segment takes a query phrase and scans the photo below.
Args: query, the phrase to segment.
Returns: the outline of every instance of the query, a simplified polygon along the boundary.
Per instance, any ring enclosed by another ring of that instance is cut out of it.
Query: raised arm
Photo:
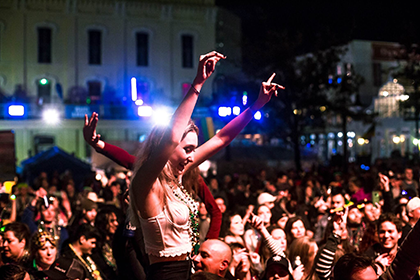
[[[228,145],[242,130],[253,118],[255,112],[262,108],[271,98],[274,93],[276,96],[279,89],[284,89],[284,87],[271,82],[275,76],[274,72],[267,81],[262,83],[258,98],[252,105],[231,121],[217,133],[217,134],[202,145],[196,150],[194,162],[187,168],[192,168],[200,164]]]
[[[200,58],[196,77],[190,89],[176,110],[171,119],[170,124],[159,133],[158,141],[149,153],[135,174],[132,183],[133,201],[137,206],[143,216],[147,217],[159,212],[162,207],[162,200],[158,195],[159,189],[152,191],[155,182],[158,176],[179,144],[190,119],[201,89],[204,83],[211,75],[214,72],[216,63],[225,56],[215,52],[210,52]]]
[[[114,145],[107,143],[100,139],[101,135],[96,133],[96,129],[98,121],[98,114],[94,111],[89,119],[86,114],[83,130],[83,134],[85,141],[97,151],[97,152],[102,154],[118,164],[130,170],[133,170],[136,158],[123,149]]]

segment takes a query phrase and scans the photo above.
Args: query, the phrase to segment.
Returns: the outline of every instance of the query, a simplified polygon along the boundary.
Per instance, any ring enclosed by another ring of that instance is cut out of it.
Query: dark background
[[[287,34],[288,40],[299,41],[298,52],[306,52],[311,51],[315,48],[322,48],[332,45],[343,44],[354,39],[401,42],[409,40],[417,42],[419,35],[418,28],[420,24],[420,18],[415,3],[389,1],[337,1],[333,3],[316,1],[258,1],[218,0],[216,5],[226,8],[241,17],[243,30],[244,43],[257,42],[275,34]]]

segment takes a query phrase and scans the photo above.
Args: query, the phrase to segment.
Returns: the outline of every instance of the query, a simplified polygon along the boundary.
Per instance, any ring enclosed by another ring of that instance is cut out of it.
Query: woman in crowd
[[[30,234],[28,226],[22,223],[18,222],[13,222],[5,226],[3,236],[3,246],[1,262],[6,263],[23,264],[28,260],[29,254],[28,250],[30,245]]]
[[[288,257],[292,264],[294,271],[297,267],[300,273],[297,273],[300,277],[294,275],[294,280],[301,280],[305,279],[310,280],[314,280],[315,276],[309,279],[307,278],[310,273],[312,268],[314,264],[314,260],[318,250],[318,247],[315,241],[306,236],[299,238],[295,239],[289,246],[289,253]]]
[[[198,67],[197,75],[190,89],[173,115],[167,127],[153,129],[139,154],[136,171],[132,180],[130,191],[130,201],[135,217],[134,221],[141,224],[145,239],[146,251],[149,256],[150,263],[148,279],[188,279],[191,271],[191,262],[188,257],[198,241],[197,204],[182,185],[182,175],[187,171],[197,166],[223,148],[228,145],[253,118],[255,112],[264,106],[281,86],[271,83],[274,75],[262,85],[258,99],[255,103],[230,122],[213,137],[198,148],[197,129],[190,119],[201,89],[204,83],[214,71],[216,63],[226,57],[216,52],[212,52],[201,57]]]
[[[298,216],[294,216],[296,217],[289,218],[287,222],[285,227],[285,231],[287,238],[287,243],[290,245],[295,239],[300,238],[306,236],[306,228],[304,222],[302,218]]]
[[[206,235],[206,239],[216,239],[219,237],[222,220],[222,215],[213,197],[204,180],[200,175],[199,168],[196,167],[183,174],[182,179],[182,183],[186,190],[190,192],[194,197],[198,196],[205,205],[207,211],[211,217],[209,229]],[[83,130],[85,141],[90,145],[98,152],[111,159],[115,162],[124,167],[131,170],[134,168],[136,157],[130,154],[126,151],[118,147],[105,142],[100,139],[100,135],[96,133],[96,128],[98,120],[98,113],[93,113],[89,120],[86,114],[85,117],[85,122]]]
[[[31,247],[31,253],[30,260],[28,264],[28,271],[32,278],[36,280],[42,280],[43,276],[38,272],[48,270],[57,258],[57,242],[52,235],[45,231],[36,233],[32,238]]]
[[[244,220],[245,214],[245,209],[241,209],[236,211],[230,212],[228,220],[229,224],[227,228],[227,232],[225,233],[224,240],[226,243],[230,244],[234,243],[238,243],[245,247],[245,242],[244,238],[245,226],[246,221]]]
[[[96,251],[93,253],[92,258],[99,268],[103,275],[103,279],[108,280],[118,279],[117,274],[117,269],[116,262],[114,257],[112,248],[113,238],[119,224],[115,207],[107,206],[100,210],[97,215],[95,221],[95,226],[101,236],[101,240],[98,242],[99,246],[97,246]]]

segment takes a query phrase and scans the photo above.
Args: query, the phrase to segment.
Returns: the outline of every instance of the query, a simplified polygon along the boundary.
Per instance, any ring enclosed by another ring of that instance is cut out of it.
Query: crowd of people
[[[254,114],[284,87],[273,83],[274,75],[262,84],[259,97],[252,105],[229,123],[213,138],[199,146],[197,127],[189,120],[203,84],[213,72],[218,61],[226,57],[216,52],[212,52],[201,57],[194,82],[173,116],[170,126],[154,128],[136,156],[103,141],[97,131],[98,113],[85,118],[84,135],[86,142],[96,150],[126,168],[127,172],[110,172],[100,180],[87,180],[83,187],[76,186],[69,171],[63,174],[42,172],[33,182],[16,182],[11,191],[0,195],[1,240],[0,279],[86,279],[95,280],[134,279],[271,279],[313,280],[318,279],[419,279],[420,252],[417,248],[420,244],[420,206],[418,169],[414,167],[394,165],[378,162],[367,171],[351,164],[344,174],[334,167],[319,167],[303,172],[265,168],[252,173],[208,175],[204,178],[197,166],[229,144],[252,119]]]

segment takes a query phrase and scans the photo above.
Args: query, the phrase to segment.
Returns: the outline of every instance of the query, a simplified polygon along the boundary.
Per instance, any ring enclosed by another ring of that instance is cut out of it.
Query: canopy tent
[[[38,175],[42,172],[46,172],[50,177],[55,172],[61,174],[67,171],[71,172],[76,188],[84,187],[82,185],[86,177],[92,173],[90,164],[86,163],[55,146],[26,160],[21,163],[22,167],[22,176],[25,181],[31,184]]]

